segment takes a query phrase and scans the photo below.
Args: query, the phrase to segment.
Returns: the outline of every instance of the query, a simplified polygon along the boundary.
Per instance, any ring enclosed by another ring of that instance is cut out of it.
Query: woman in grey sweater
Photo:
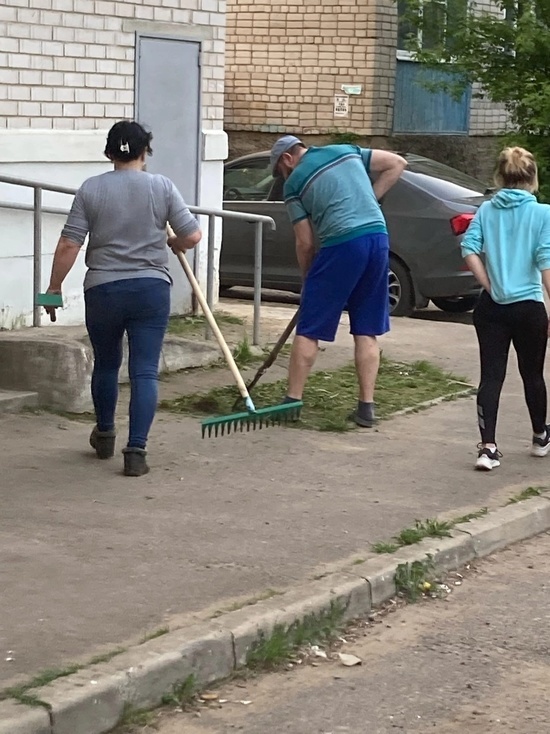
[[[136,122],[123,121],[115,124],[108,133],[105,154],[114,164],[114,171],[87,179],[78,190],[55,252],[48,293],[59,293],[87,236],[85,291],[86,324],[94,353],[92,394],[97,422],[90,437],[90,443],[101,460],[111,458],[115,451],[115,413],[118,395],[118,375],[122,360],[123,335],[128,334],[129,354],[129,371],[131,388],[129,438],[123,451],[125,476],[141,476],[149,471],[146,459],[146,443],[158,402],[158,367],[163,340],[170,312],[170,287],[172,282],[168,267],[168,247],[183,252],[195,246],[202,239],[199,226],[171,179],[144,172],[146,155],[151,153],[151,134]],[[168,221],[176,235],[167,239],[166,228]],[[51,319],[55,322],[55,309],[48,308]]]

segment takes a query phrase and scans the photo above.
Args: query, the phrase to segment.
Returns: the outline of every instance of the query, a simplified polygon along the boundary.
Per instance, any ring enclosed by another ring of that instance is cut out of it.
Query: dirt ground
[[[366,629],[361,639],[343,646],[343,650],[362,658],[362,666],[348,669],[337,662],[320,662],[318,667],[307,666],[220,688],[219,697],[229,703],[203,705],[199,719],[196,713],[176,714],[165,711],[157,720],[158,728],[141,730],[161,734],[228,734],[239,731],[249,734],[336,734],[344,731],[351,734],[436,731],[440,734],[497,734],[513,732],[520,734],[546,734],[550,729],[550,658],[548,557],[550,553],[550,535],[546,534],[485,560],[466,573],[463,581],[444,600],[431,600],[403,607],[385,617],[382,623]]]

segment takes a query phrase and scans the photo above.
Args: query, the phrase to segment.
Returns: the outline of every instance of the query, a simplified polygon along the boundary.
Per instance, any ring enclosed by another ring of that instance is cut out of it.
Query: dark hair
[[[152,149],[150,144],[152,139],[152,133],[147,131],[143,126],[134,121],[120,121],[113,125],[108,134],[104,153],[107,158],[114,161],[128,162],[139,159],[146,151],[148,155],[152,155]]]

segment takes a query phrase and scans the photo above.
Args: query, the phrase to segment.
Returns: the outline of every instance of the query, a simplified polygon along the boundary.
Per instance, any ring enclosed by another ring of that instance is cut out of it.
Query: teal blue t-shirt
[[[293,224],[310,217],[322,247],[331,246],[367,234],[387,234],[387,227],[380,205],[377,200],[368,174],[372,151],[352,145],[332,145],[309,148],[285,183],[284,198],[290,218]]]

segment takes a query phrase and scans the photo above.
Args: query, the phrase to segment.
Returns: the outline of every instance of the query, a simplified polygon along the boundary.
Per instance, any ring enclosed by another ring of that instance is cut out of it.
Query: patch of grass
[[[530,486],[510,498],[506,504],[508,505],[517,503],[533,497],[537,497],[541,495],[546,487],[532,487]]]
[[[197,690],[197,684],[194,674],[190,674],[185,680],[174,685],[171,692],[162,696],[162,703],[165,705],[174,705],[181,708],[184,708],[192,702]]]
[[[352,564],[353,566],[358,565],[360,565],[366,562],[366,559],[362,558],[358,558],[354,560]]]
[[[435,568],[432,560],[429,556],[423,561],[415,561],[410,563],[398,564],[394,578],[397,594],[413,604],[424,594],[424,585],[429,584],[433,581],[435,573]]]
[[[415,520],[415,526],[404,529],[392,539],[395,542],[382,542],[376,543],[372,546],[372,550],[378,554],[387,553],[394,553],[401,547],[413,545],[428,537],[437,538],[449,537],[454,523],[450,522],[440,521],[436,519],[428,519],[424,521]]]
[[[473,520],[478,519],[488,514],[488,508],[484,507],[477,511],[472,512],[454,519],[452,521],[453,526],[469,522]]]
[[[24,697],[33,698],[33,696],[28,696],[28,691],[45,686],[60,678],[67,677],[77,672],[85,667],[84,665],[74,664],[61,668],[55,668],[42,671],[25,683],[13,687],[7,688],[0,692],[0,699],[13,698],[20,700]]]
[[[383,358],[377,383],[376,399],[378,416],[383,419],[398,411],[435,398],[453,394],[462,390],[453,376],[426,362],[417,362],[413,364],[394,363]],[[351,364],[335,370],[313,372],[307,383],[301,420],[294,424],[304,428],[324,431],[343,432],[356,427],[347,418],[357,399],[357,382],[354,365]],[[161,409],[194,415],[223,415],[232,413],[238,391],[232,386],[213,389],[207,393],[187,395],[161,403]],[[286,394],[287,380],[281,380],[276,382],[260,384],[254,390],[255,404],[260,407],[278,404]]]
[[[170,318],[167,329],[167,333],[182,337],[203,336],[207,323],[204,315],[187,315],[185,316],[174,316]],[[215,312],[214,316],[221,329],[225,325],[243,325],[244,322],[242,318],[222,312]]]
[[[92,658],[85,664],[70,664],[62,668],[45,669],[26,682],[0,691],[0,700],[12,698],[22,702],[27,699],[31,700],[37,697],[27,692],[47,685],[61,678],[70,676],[82,670],[91,665],[106,663],[115,657],[125,652],[127,648],[117,648],[113,650],[96,656]],[[43,705],[40,701],[37,705]]]
[[[217,618],[221,616],[225,613],[233,612],[254,605],[259,602],[267,600],[284,593],[273,589],[267,589],[266,591],[244,601],[238,601],[226,607],[215,612],[211,618]]]
[[[232,353],[236,363],[239,368],[242,368],[258,362],[262,357],[257,354],[253,353],[247,336],[245,334],[243,338],[234,348]]]
[[[169,633],[169,627],[163,627],[156,630],[146,634],[141,640],[140,644],[143,644],[149,641],[156,639]]]
[[[41,700],[38,696],[29,693],[25,693],[18,696],[12,696],[20,704],[32,707],[40,707],[49,710],[51,709],[51,705],[46,702]]]
[[[394,543],[382,542],[377,542],[371,546],[374,553],[380,554],[392,554],[399,550],[400,546]]]
[[[247,665],[254,670],[263,669],[271,669],[281,664],[296,650],[306,644],[320,644],[335,637],[342,627],[344,608],[339,604],[333,603],[329,609],[317,615],[313,614],[287,627],[278,624],[273,630],[270,636],[260,635],[247,656]]]
[[[104,654],[100,654],[94,657],[89,661],[89,665],[101,664],[110,662],[114,658],[123,653],[126,652],[127,648],[117,648]]]
[[[147,727],[153,722],[155,715],[153,711],[135,708],[131,703],[125,703],[122,715],[118,725],[117,731],[120,734],[129,733],[135,730],[134,727],[138,727],[142,728]]]

